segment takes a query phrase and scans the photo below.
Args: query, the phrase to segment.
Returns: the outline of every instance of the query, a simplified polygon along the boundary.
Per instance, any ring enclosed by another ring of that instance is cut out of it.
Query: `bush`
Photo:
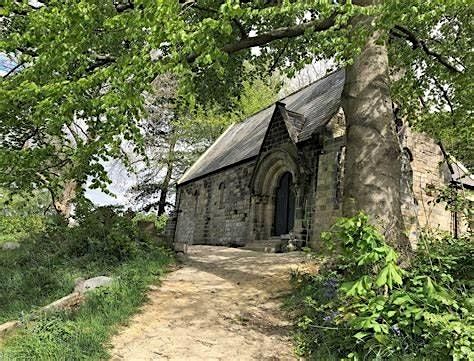
[[[474,334],[472,266],[474,248],[470,239],[436,239],[432,236],[425,235],[408,269],[401,269],[398,264],[398,255],[368,221],[365,215],[360,214],[353,218],[343,218],[338,221],[331,232],[325,235],[325,239],[333,245],[337,245],[339,253],[323,266],[319,275],[293,275],[295,293],[290,301],[293,307],[301,312],[297,327],[298,352],[319,359],[383,360],[388,359],[425,359],[450,360],[473,359]]]
[[[156,214],[152,213],[137,213],[133,218],[133,222],[136,224],[141,221],[152,222],[155,226],[157,232],[159,233],[164,231],[168,220],[168,216],[167,214],[163,214],[160,216],[156,216]]]
[[[129,215],[121,212],[117,209],[111,206],[94,208],[83,204],[78,207],[75,218],[77,224],[71,228],[61,216],[49,216],[44,232],[36,236],[36,241],[45,244],[61,245],[60,250],[67,256],[73,258],[85,258],[89,261],[97,261],[103,263],[115,263],[135,257],[139,250],[147,250],[151,247],[156,247],[155,243],[140,229]]]

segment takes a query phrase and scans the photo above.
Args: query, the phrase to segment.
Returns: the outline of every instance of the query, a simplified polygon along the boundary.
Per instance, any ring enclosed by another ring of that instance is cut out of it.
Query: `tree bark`
[[[342,106],[345,113],[347,125],[346,135],[347,139],[347,145],[343,191],[343,216],[352,216],[362,211],[369,215],[373,222],[391,244],[404,253],[409,250],[409,243],[407,238],[403,233],[403,220],[401,212],[400,184],[401,178],[401,153],[395,126],[389,87],[388,64],[387,50],[384,44],[380,42],[381,32],[374,32],[368,39],[362,52],[354,61],[353,65],[346,67],[346,77],[342,99]],[[353,20],[358,22],[371,20],[365,16]]]
[[[77,183],[75,180],[70,180],[65,183],[63,190],[59,198],[55,200],[53,200],[56,211],[67,220],[71,215],[72,207],[72,203],[76,195]]]
[[[167,158],[167,171],[163,180],[160,187],[160,196],[158,204],[158,216],[160,216],[166,212],[167,197],[169,188],[173,172],[176,141],[174,135],[171,135]]]

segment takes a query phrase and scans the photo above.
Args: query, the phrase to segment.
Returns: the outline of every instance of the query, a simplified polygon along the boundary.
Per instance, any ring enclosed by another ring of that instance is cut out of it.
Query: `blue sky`
[[[17,64],[11,60],[6,56],[5,55],[0,53],[0,76],[2,76],[5,74]]]

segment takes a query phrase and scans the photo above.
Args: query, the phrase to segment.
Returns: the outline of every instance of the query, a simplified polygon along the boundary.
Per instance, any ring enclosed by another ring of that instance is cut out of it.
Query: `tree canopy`
[[[409,121],[444,141],[449,151],[473,168],[471,105],[472,22],[473,6],[469,0],[346,1],[303,0],[184,0],[176,1],[124,0],[104,1],[88,0],[44,1],[34,7],[26,1],[6,0],[2,8],[0,51],[13,59],[18,64],[0,80],[0,184],[17,189],[43,187],[56,188],[66,179],[75,179],[81,184],[91,178],[95,187],[107,183],[101,160],[120,156],[122,141],[130,141],[138,152],[144,150],[138,123],[144,116],[145,93],[159,74],[173,74],[178,80],[177,96],[185,110],[193,109],[195,104],[219,104],[225,109],[231,108],[241,92],[243,82],[280,68],[289,77],[307,64],[320,59],[332,59],[337,66],[349,65],[361,51],[369,34],[380,31],[379,41],[387,43],[391,80],[391,97]],[[370,21],[352,21],[364,17]],[[251,69],[245,66],[246,61],[252,64]]]

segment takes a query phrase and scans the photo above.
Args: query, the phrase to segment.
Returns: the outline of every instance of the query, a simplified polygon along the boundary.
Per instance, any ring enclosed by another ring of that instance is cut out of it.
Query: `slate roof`
[[[307,140],[338,111],[344,82],[344,70],[342,69],[329,74],[263,110],[251,116],[241,123],[231,125],[199,159],[187,171],[177,183],[182,184],[229,166],[254,158],[258,155],[265,136],[266,131],[276,107],[285,104],[284,115],[287,126],[291,126],[293,141],[300,142]]]

